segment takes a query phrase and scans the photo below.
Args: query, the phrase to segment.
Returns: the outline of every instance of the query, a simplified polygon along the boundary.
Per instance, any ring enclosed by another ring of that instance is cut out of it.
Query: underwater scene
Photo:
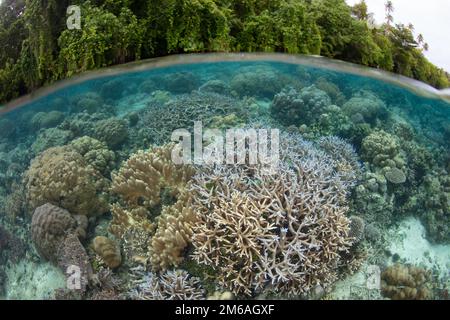
[[[101,75],[63,86],[14,108],[0,108],[0,290],[0,299],[172,300],[296,299],[447,300],[450,286],[450,103],[436,96],[426,96],[386,80],[302,63],[273,59],[222,61],[178,63]]]

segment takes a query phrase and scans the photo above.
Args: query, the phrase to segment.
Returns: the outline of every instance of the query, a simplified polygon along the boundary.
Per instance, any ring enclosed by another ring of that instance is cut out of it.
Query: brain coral
[[[66,210],[60,208],[50,204],[46,204],[35,209],[32,219],[31,228],[32,239],[39,254],[44,258],[53,262],[57,261],[58,248],[64,240],[68,233],[77,233],[78,224],[76,219]]]
[[[73,214],[88,215],[94,215],[106,212],[108,209],[104,193],[107,189],[108,181],[84,159],[82,155],[68,147],[55,147],[47,150],[34,159],[25,175],[25,179],[27,199],[31,208],[35,208],[46,203],[50,203],[68,210]]]
[[[416,267],[397,264],[387,268],[381,275],[382,280],[381,284],[382,294],[394,300],[427,300],[432,299],[432,291],[430,287],[431,274],[427,270]]]
[[[326,108],[331,105],[331,99],[325,92],[312,85],[313,86],[303,88],[300,92],[293,88],[286,88],[274,97],[271,107],[271,112],[274,117],[279,120],[285,125],[289,125],[310,124],[318,120],[321,114],[325,112]]]
[[[221,286],[236,293],[249,295],[262,291],[273,291],[289,295],[298,295],[305,294],[318,285],[325,288],[337,279],[337,266],[342,263],[341,254],[348,251],[352,242],[348,234],[350,221],[345,216],[348,209],[346,205],[347,185],[335,171],[330,157],[296,135],[284,135],[281,140],[281,156],[282,162],[276,175],[265,174],[262,166],[218,166],[203,170],[194,176],[192,184],[193,199],[199,222],[194,224],[192,242],[194,249],[192,258],[199,263],[211,267],[218,272],[218,279]]]
[[[61,268],[65,274],[69,267],[75,266],[80,268],[81,273],[81,291],[85,291],[88,281],[92,274],[92,269],[86,251],[78,239],[84,237],[86,233],[87,223],[86,217],[80,217],[72,216],[68,211],[50,204],[46,204],[37,208],[34,212],[31,224],[31,231],[32,239],[36,249],[41,256]]]

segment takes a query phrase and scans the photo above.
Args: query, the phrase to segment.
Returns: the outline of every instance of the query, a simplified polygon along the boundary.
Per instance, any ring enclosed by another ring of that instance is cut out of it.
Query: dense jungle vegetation
[[[0,102],[5,102],[56,80],[66,78],[83,71],[141,59],[178,53],[222,51],[232,52],[236,51],[251,52],[256,51],[316,54],[395,72],[426,82],[438,88],[450,86],[449,75],[429,62],[422,54],[428,47],[421,36],[415,39],[412,25],[395,24],[392,16],[393,8],[389,0],[386,5],[386,21],[380,25],[375,25],[364,1],[353,7],[348,6],[344,0],[89,0],[3,0],[0,6]],[[69,5],[80,5],[82,29],[78,30],[68,30],[66,24],[67,15],[66,10]]]

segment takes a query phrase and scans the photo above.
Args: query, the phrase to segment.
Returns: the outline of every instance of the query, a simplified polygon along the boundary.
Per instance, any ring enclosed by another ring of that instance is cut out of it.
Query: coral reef
[[[325,92],[312,85],[312,86],[304,88],[300,91],[293,88],[286,88],[275,96],[272,102],[271,109],[271,113],[273,117],[281,121],[285,125],[290,125],[311,124],[315,122],[319,119],[320,115],[324,113],[327,107],[331,105],[331,99]]]
[[[406,177],[405,173],[401,170],[397,168],[393,167],[395,168],[390,168],[389,170],[385,172],[385,176],[388,181],[394,184],[401,184],[406,182]]]
[[[102,236],[96,236],[93,241],[93,248],[95,252],[99,255],[107,266],[112,269],[119,267],[122,263],[122,259],[121,255],[120,248],[116,242],[106,237]]]
[[[101,96],[96,93],[92,92],[88,92],[88,93],[75,97],[73,103],[74,109],[78,112],[85,112],[89,114],[92,114],[98,112],[102,112],[104,108],[104,102]]]
[[[139,279],[136,283],[136,287],[130,291],[129,295],[131,299],[140,300],[205,300],[205,292],[200,283],[200,279],[189,275],[185,270],[169,270],[159,275],[150,272],[143,275],[139,275]]]
[[[282,137],[282,165],[274,176],[265,174],[261,166],[221,166],[201,172],[193,178],[192,189],[194,193],[195,212],[199,215],[200,222],[194,225],[192,243],[194,247],[192,258],[198,262],[212,267],[216,270],[219,284],[237,294],[249,295],[259,291],[273,291],[289,295],[304,295],[318,284],[326,287],[337,279],[337,267],[342,253],[347,252],[352,242],[348,235],[350,222],[345,216],[347,209],[345,204],[347,193],[346,183],[334,171],[331,158],[297,136],[287,135]]]
[[[440,172],[431,172],[424,177],[423,182],[418,186],[417,191],[411,194],[401,210],[407,213],[413,212],[420,218],[426,229],[428,238],[435,242],[447,242],[450,238],[450,179],[446,171]]]
[[[6,118],[1,118],[0,121],[0,139],[6,139],[12,136],[15,132],[15,127],[14,122]]]
[[[25,243],[19,238],[10,232],[0,225],[0,265],[6,266],[8,261],[14,264],[21,260],[25,255],[27,247]]]
[[[356,186],[351,206],[353,214],[362,214],[367,223],[378,222],[382,225],[386,226],[392,223],[395,200],[394,194],[388,192],[388,188],[386,179],[383,174],[369,172],[365,172],[363,176],[361,183]]]
[[[327,94],[331,99],[333,104],[340,106],[342,106],[345,102],[346,101],[345,97],[337,85],[329,81],[325,78],[321,76],[314,84],[317,88],[327,93]]]
[[[400,145],[393,135],[381,130],[373,132],[362,141],[362,154],[363,158],[377,168],[395,168],[402,169],[405,165],[405,161],[400,153]]]
[[[175,73],[166,75],[161,79],[164,89],[170,92],[177,94],[189,93],[195,90],[199,87],[199,83],[200,81],[198,75],[190,72],[179,72]]]
[[[431,276],[430,272],[424,269],[412,266],[409,266],[398,264],[386,268],[381,275],[382,280],[381,285],[382,294],[386,297],[388,297],[394,300],[429,300],[433,298],[432,288],[430,288],[430,280]]]
[[[26,173],[24,179],[29,206],[33,209],[47,203],[53,204],[68,210],[73,214],[90,215],[97,215],[108,211],[107,204],[104,198],[108,183],[97,170],[87,163],[83,156],[69,147],[55,147],[47,150],[34,159]]]
[[[342,174],[347,176],[342,179],[345,181],[355,181],[361,179],[363,168],[358,156],[354,147],[346,141],[338,137],[334,136],[327,136],[319,138],[317,145],[329,155],[333,159],[336,164],[336,171]]]
[[[85,233],[84,226],[79,224],[75,218],[66,210],[62,209],[50,204],[46,204],[39,207],[34,211],[31,224],[31,233],[33,242],[39,254],[44,258],[54,263],[56,263],[58,256],[58,250],[68,233],[76,233],[79,237]]]
[[[364,240],[365,230],[365,224],[364,220],[360,217],[356,216],[351,216],[350,219],[350,225],[349,236],[353,239],[353,243],[359,243],[363,238]]]

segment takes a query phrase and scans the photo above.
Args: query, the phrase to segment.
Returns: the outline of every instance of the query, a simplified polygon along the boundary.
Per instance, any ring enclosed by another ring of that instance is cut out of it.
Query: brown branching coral
[[[290,295],[302,295],[318,285],[325,287],[337,279],[337,270],[342,254],[348,251],[352,242],[348,234],[350,221],[345,216],[347,209],[345,202],[347,193],[346,186],[351,184],[341,180],[341,175],[335,172],[332,159],[309,143],[296,136],[283,136],[281,143],[281,156],[282,162],[276,175],[266,175],[260,166],[249,166],[245,165],[212,167],[196,175],[193,179],[194,205],[200,221],[194,225],[192,242],[194,247],[193,259],[218,271],[219,284],[237,294],[243,293],[250,296],[253,292],[271,290]]]
[[[120,248],[116,242],[110,239],[103,236],[96,236],[93,241],[93,248],[96,253],[101,257],[103,261],[108,267],[113,269],[118,267],[122,263],[122,259],[121,255]]]
[[[382,280],[381,285],[383,295],[394,300],[428,300],[433,298],[430,282],[431,284],[431,273],[424,269],[417,267],[397,264],[387,268],[381,275]]]
[[[155,270],[164,269],[171,265],[176,265],[182,260],[182,253],[187,244],[191,234],[189,224],[196,217],[188,207],[189,195],[184,192],[189,181],[194,173],[194,169],[188,165],[178,166],[172,163],[171,155],[174,145],[170,144],[162,147],[156,147],[146,152],[140,151],[132,156],[113,177],[112,191],[120,196],[122,202],[114,204],[111,209],[113,217],[110,227],[111,232],[121,239],[126,235],[138,235],[144,232],[154,235],[150,242],[148,250],[151,257],[152,266]],[[127,246],[134,247],[132,238],[127,237]],[[139,255],[138,259],[143,260],[143,256]],[[130,233],[129,229],[137,230]],[[140,235],[136,240],[143,239]]]
[[[176,197],[184,187],[194,172],[192,168],[188,166],[177,166],[171,162],[171,153],[174,145],[170,144],[162,147],[156,147],[147,152],[140,151],[130,157],[117,173],[113,175],[112,191],[120,196],[129,208],[144,207],[150,209],[161,203],[161,192],[167,190],[171,196]]]
[[[190,242],[192,235],[192,226],[198,219],[191,206],[191,198],[187,193],[183,193],[175,204],[171,206],[165,206],[157,220],[157,230],[151,241],[150,254],[151,265],[154,270],[164,270],[171,266],[177,266],[183,261],[183,252]]]
[[[107,205],[104,194],[108,185],[108,181],[102,177],[100,173],[89,164],[82,155],[68,147],[55,147],[47,150],[33,160],[25,176],[27,199],[31,208],[34,209],[44,204],[49,203],[68,210],[73,214],[86,215],[95,215],[103,213],[107,211]]]

